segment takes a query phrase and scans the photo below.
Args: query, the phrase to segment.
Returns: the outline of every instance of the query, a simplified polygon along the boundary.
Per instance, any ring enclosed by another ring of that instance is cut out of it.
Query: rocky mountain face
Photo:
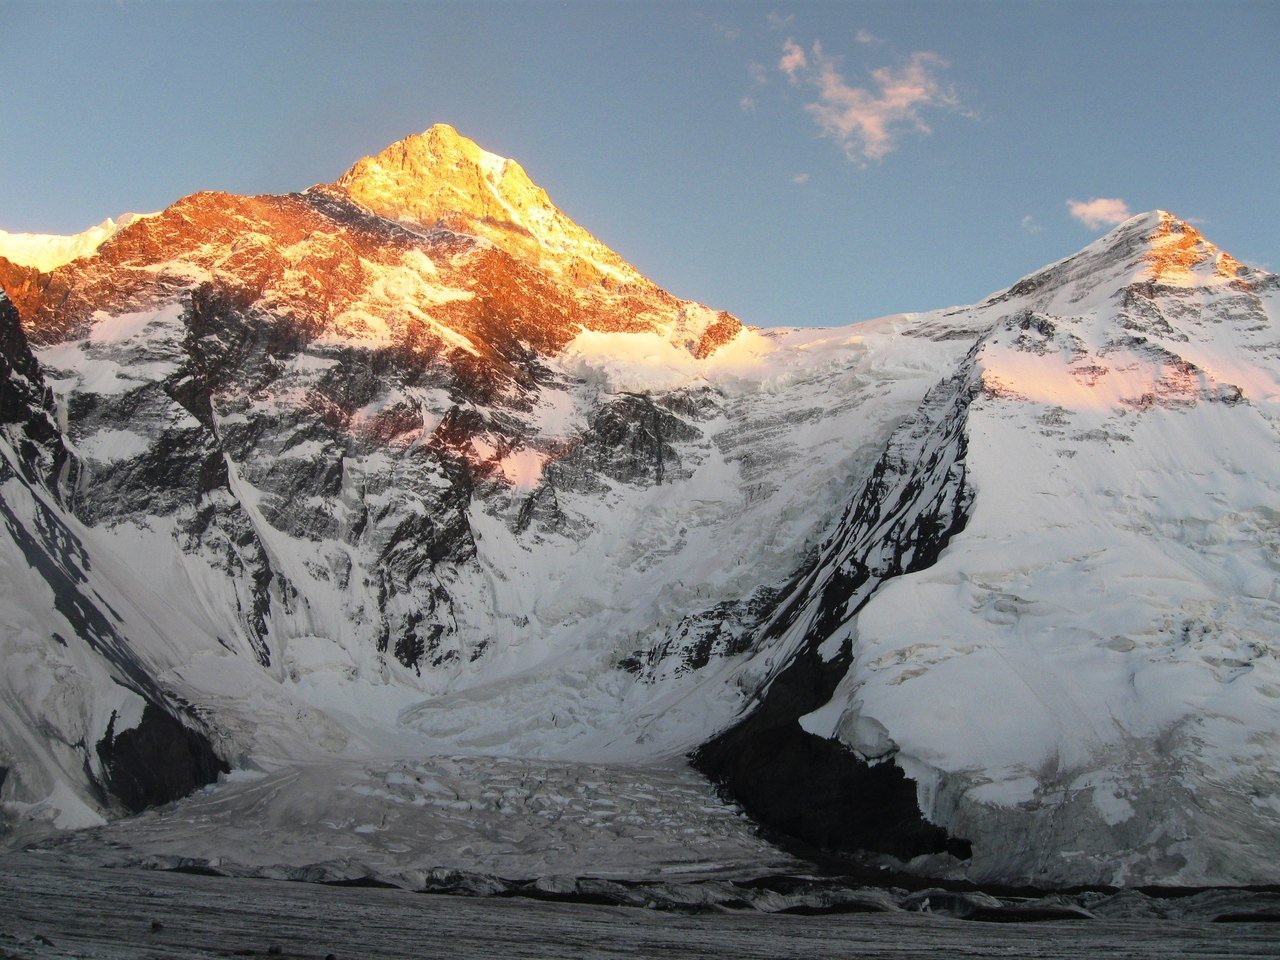
[[[0,258],[0,651],[0,816],[13,837],[80,825],[179,796],[229,768],[267,770],[380,757],[500,756],[619,769],[692,755],[696,766],[770,831],[820,849],[878,851],[925,871],[1034,882],[1275,882],[1280,675],[1275,656],[1280,558],[1278,279],[1238,264],[1168,213],[1147,214],[976,306],[821,330],[759,330],[661,290],[560,212],[520,168],[440,125],[359,162],[333,184],[278,198],[198,194],[115,230],[79,259],[33,266]]]

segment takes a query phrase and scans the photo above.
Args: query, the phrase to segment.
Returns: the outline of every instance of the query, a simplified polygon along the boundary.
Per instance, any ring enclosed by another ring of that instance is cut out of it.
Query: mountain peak
[[[490,188],[504,188],[515,200],[528,177],[516,162],[488,152],[448,124],[436,124],[424,132],[406,137],[390,145],[377,154],[357,161],[334,185],[352,192],[391,194],[404,201],[434,195],[442,190],[470,185],[467,181],[479,175]],[[494,198],[481,195],[476,200],[481,203]],[[549,203],[544,193],[541,199]]]
[[[1028,296],[1034,309],[1047,309],[1058,300],[1055,309],[1069,310],[1087,298],[1104,299],[1131,285],[1155,283],[1173,287],[1211,287],[1247,281],[1256,273],[1206,239],[1194,226],[1164,209],[1156,209],[1130,217],[1075,254],[1041,268],[993,297],[996,301]]]
[[[438,124],[394,143],[377,154],[360,160],[330,186],[381,217],[431,228],[440,227],[479,236],[545,272],[564,277],[581,286],[651,285],[633,267],[561,212],[516,161],[488,152],[448,124]]]
[[[1186,284],[1206,279],[1233,280],[1242,272],[1243,264],[1218,248],[1187,222],[1164,210],[1156,210],[1157,221],[1149,234],[1150,249],[1146,256],[1154,280],[1165,283]]]
[[[1132,217],[1118,225],[1088,249],[1103,248],[1128,256],[1136,250],[1136,265],[1149,273],[1152,280],[1177,285],[1189,285],[1234,280],[1243,268],[1242,264],[1212,243],[1189,222],[1164,209],[1156,209]]]

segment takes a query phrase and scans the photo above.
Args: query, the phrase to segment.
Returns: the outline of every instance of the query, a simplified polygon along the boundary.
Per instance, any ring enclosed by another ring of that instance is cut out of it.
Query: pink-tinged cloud
[[[739,101],[739,106],[742,111],[748,113],[754,113],[757,105],[755,98],[748,96],[744,96]]]
[[[808,68],[808,61],[805,51],[789,37],[783,45],[784,52],[778,64],[778,69],[784,73],[793,84],[798,82],[797,75]]]
[[[810,178],[809,173],[799,173],[791,178],[791,183],[798,185],[802,185],[808,182]]]
[[[1090,229],[1097,229],[1118,224],[1130,218],[1132,214],[1125,201],[1119,198],[1093,198],[1086,202],[1075,200],[1067,200],[1067,205],[1070,215]]]
[[[883,67],[872,71],[870,87],[852,86],[838,70],[839,59],[825,54],[820,43],[814,42],[810,55],[789,39],[778,67],[795,83],[804,82],[818,90],[818,101],[805,106],[823,131],[841,145],[850,159],[863,163],[868,160],[880,160],[895,149],[900,134],[909,129],[926,135],[931,132],[922,115],[926,109],[957,109],[959,102],[953,90],[941,80],[940,75],[949,66],[943,59],[930,52],[915,52],[899,67]]]
[[[855,36],[856,42],[864,45],[881,44],[883,40],[864,29],[859,29]]]

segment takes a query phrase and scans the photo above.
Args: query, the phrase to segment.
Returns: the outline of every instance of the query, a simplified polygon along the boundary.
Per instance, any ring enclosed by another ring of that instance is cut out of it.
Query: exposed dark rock
[[[548,467],[547,474],[552,481],[568,489],[592,489],[597,481],[593,475],[602,474],[620,483],[662,484],[667,477],[683,475],[683,467],[674,444],[698,439],[698,430],[645,394],[620,394],[595,411],[581,440],[566,457]]]
[[[95,747],[101,761],[106,789],[130,812],[139,812],[147,807],[166,803],[184,796],[199,787],[213,782],[230,768],[214,751],[207,737],[185,725],[166,711],[148,702],[137,727],[116,734],[114,712],[104,735]]]
[[[774,611],[784,591],[761,586],[746,599],[722,602],[703,612],[686,616],[669,631],[661,641],[645,650],[640,650],[619,662],[618,666],[652,681],[669,672],[677,676],[706,667],[715,659],[739,655],[753,648],[759,639],[761,626]]]
[[[52,491],[74,486],[77,465],[69,453],[56,424],[53,396],[45,381],[39,364],[31,350],[15,305],[0,292],[0,430],[10,441],[28,478],[44,485]]]
[[[923,820],[916,800],[916,785],[891,761],[869,764],[839,743],[806,732],[797,721],[829,698],[848,664],[840,659],[826,664],[813,652],[798,657],[774,682],[759,707],[748,718],[697,750],[692,757],[695,766],[718,783],[751,817],[772,832],[821,849],[844,852],[875,851],[906,859],[925,853],[948,852],[967,857],[967,843],[950,839],[944,830]]]

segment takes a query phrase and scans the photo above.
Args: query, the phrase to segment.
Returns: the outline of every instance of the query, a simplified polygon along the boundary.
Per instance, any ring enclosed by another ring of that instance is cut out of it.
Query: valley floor
[[[428,896],[397,889],[359,888],[74,865],[51,855],[15,854],[0,856],[0,958],[215,958],[241,956],[368,958],[493,958],[716,957],[755,958],[1001,956],[1028,958],[1091,957],[1161,958],[1274,957],[1280,954],[1280,925],[1272,923],[1210,923],[1148,918],[1036,923],[986,923],[907,913],[788,916],[717,912],[694,914],[513,899]]]

